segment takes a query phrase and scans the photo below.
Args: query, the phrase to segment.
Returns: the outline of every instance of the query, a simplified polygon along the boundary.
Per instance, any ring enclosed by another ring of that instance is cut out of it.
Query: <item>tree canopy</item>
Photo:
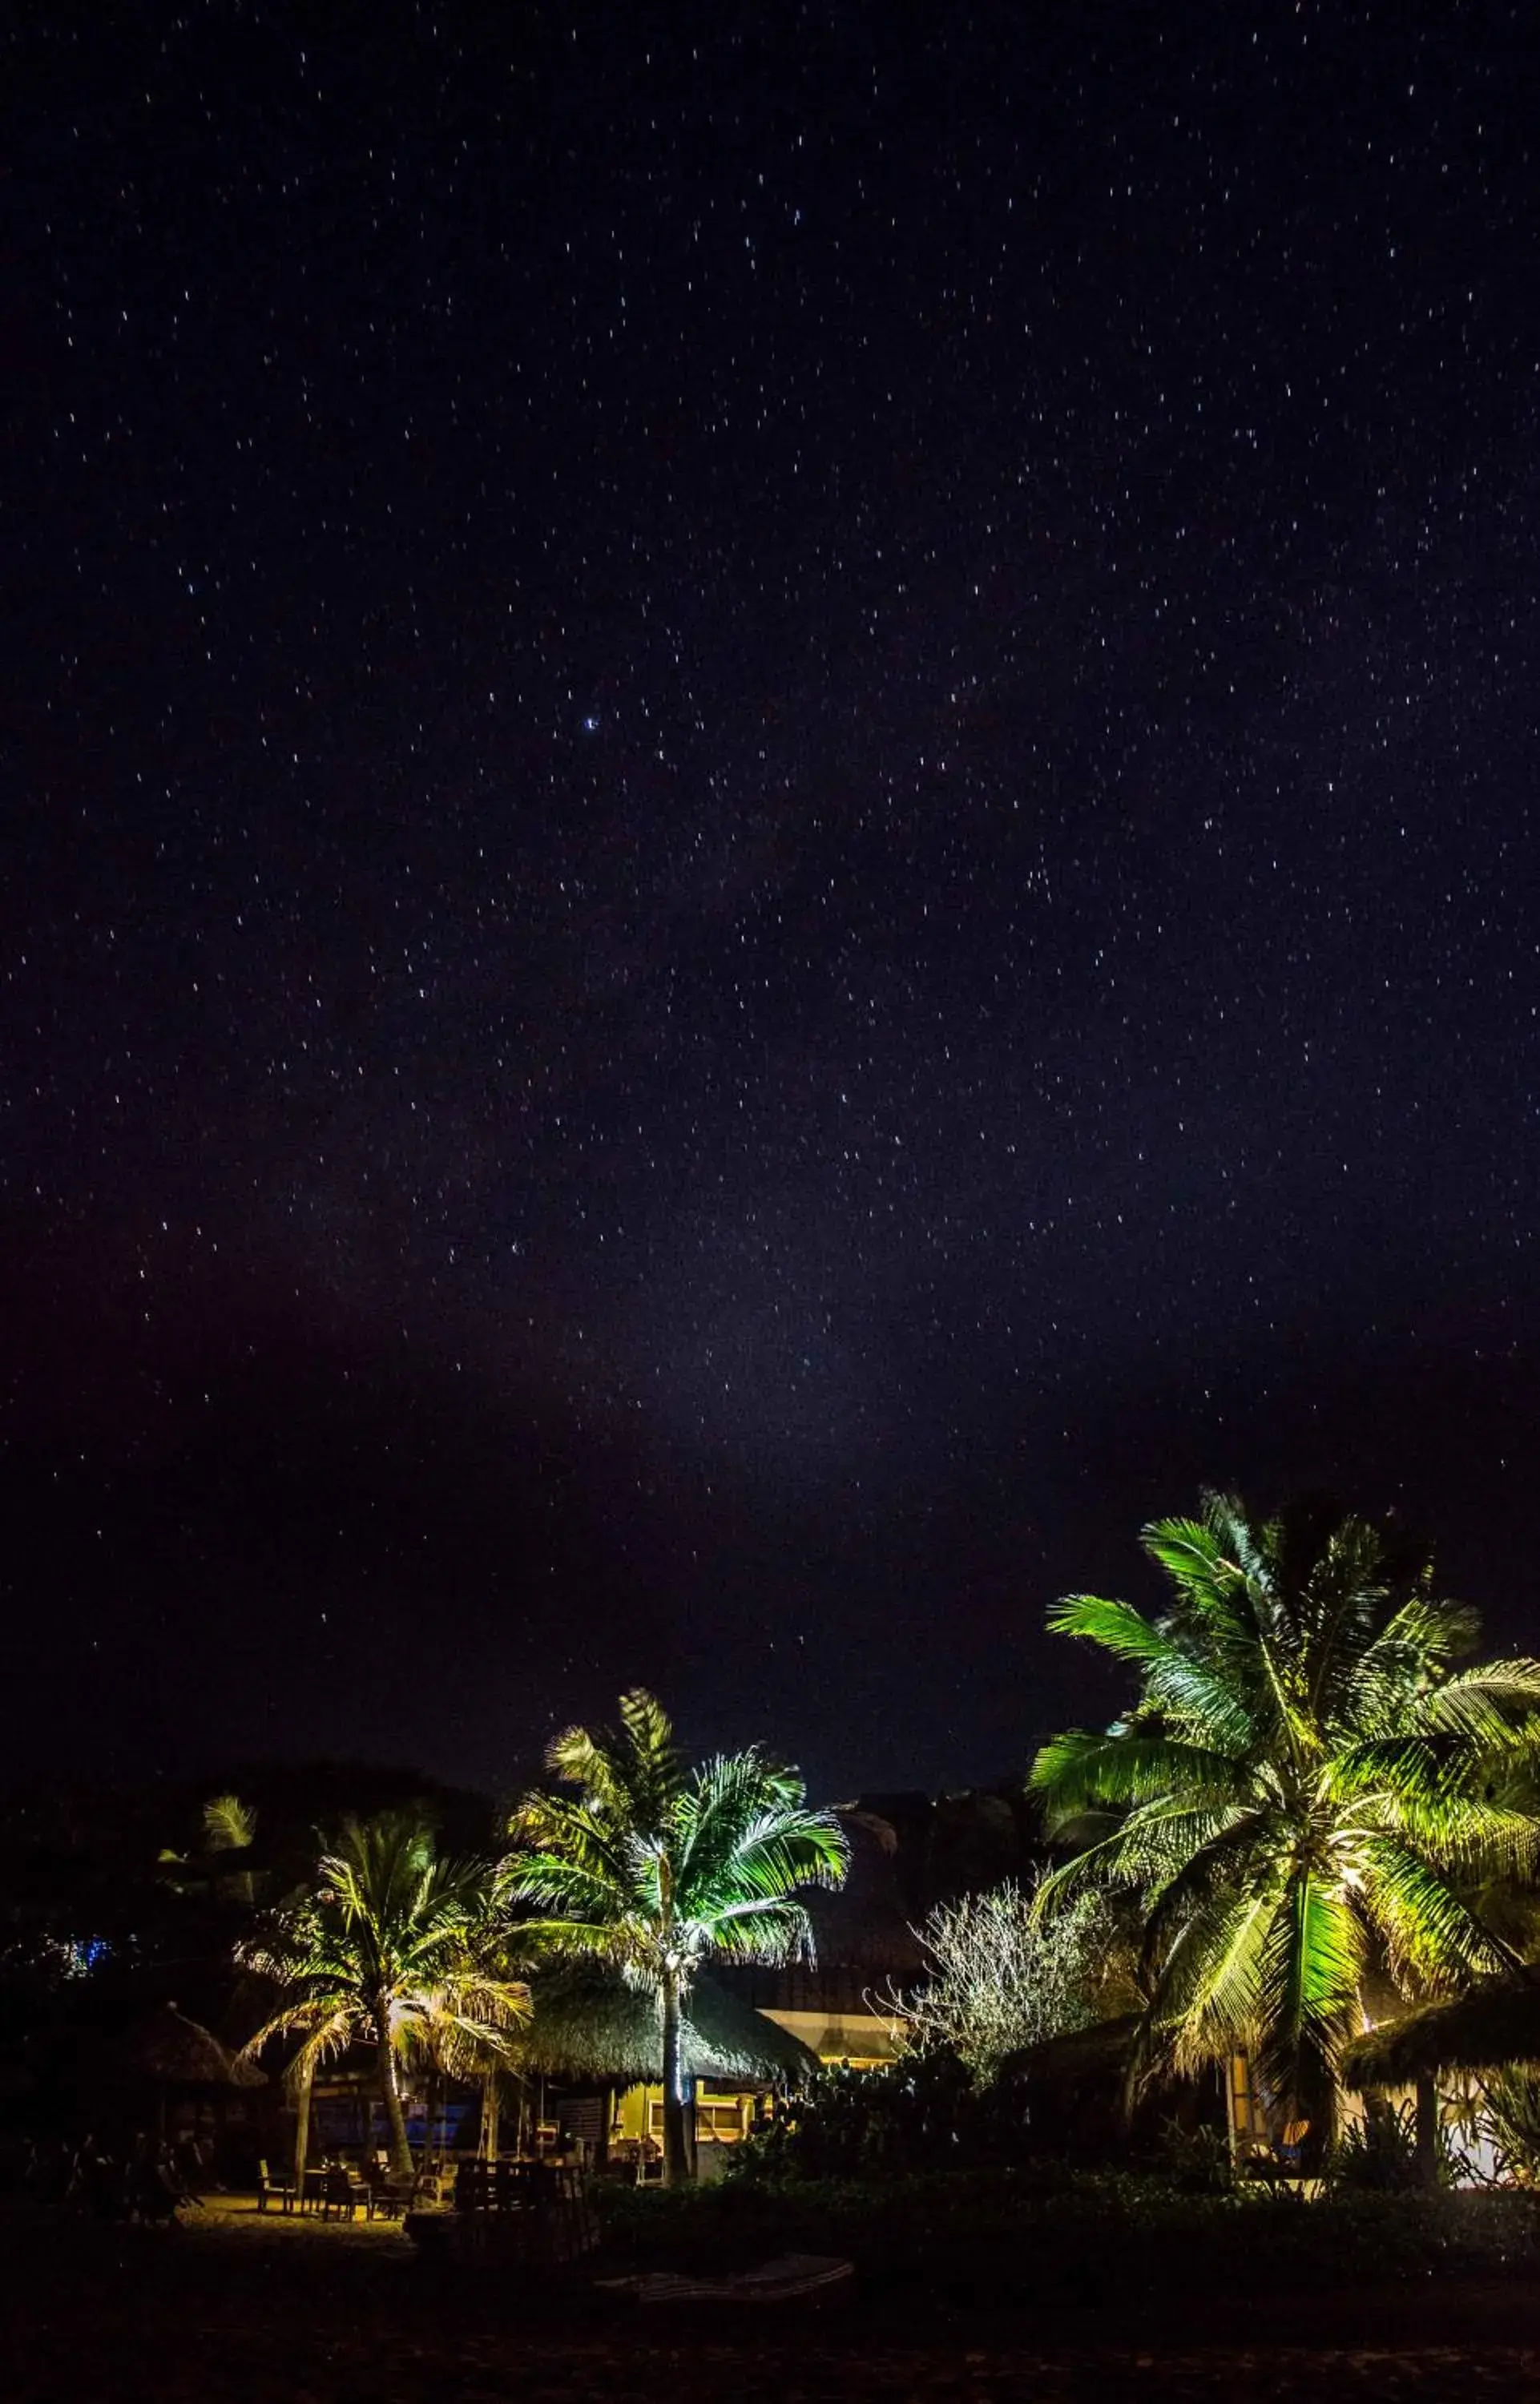
[[[527,1796],[510,1823],[513,1847],[498,1880],[506,1901],[526,1912],[519,1938],[538,1954],[607,1964],[657,1998],[664,2065],[665,2177],[676,2181],[687,2169],[679,2010],[697,1971],[708,1959],[777,1964],[811,1956],[814,1942],[802,1891],[841,1882],[848,1855],[846,1837],[833,1814],[809,1807],[801,1775],[756,1746],[689,1768],[679,1751],[669,1718],[652,1695],[636,1688],[621,1698],[617,1729],[568,1729],[549,1747],[548,1768],[567,1793],[539,1791]]]
[[[513,2035],[529,2016],[528,1987],[503,1972],[491,1920],[492,1871],[487,1862],[441,1855],[431,1827],[420,1813],[401,1810],[345,1823],[336,1844],[320,1857],[311,1887],[275,1913],[239,1950],[242,1963],[277,1987],[280,2004],[245,2048],[252,2054],[281,2035],[300,2037],[288,2077],[302,2098],[317,2065],[360,2041],[373,2047],[394,2168],[401,2175],[412,2169],[398,2077],[398,2059],[415,2051],[460,2065],[480,2067],[490,2054],[511,2053]],[[298,2150],[302,2166],[304,2133],[302,2112]]]
[[[1091,1642],[1136,1673],[1140,1691],[1127,1716],[1104,1733],[1071,1730],[1042,1748],[1031,1773],[1054,1829],[1076,1850],[1044,1884],[1040,1908],[1092,1885],[1132,1892],[1141,1913],[1149,2000],[1141,2061],[1186,2070],[1244,2049],[1287,2117],[1331,2123],[1344,2047],[1362,2023],[1365,1978],[1380,1968],[1407,1993],[1438,1992],[1512,1964],[1509,1948],[1475,1900],[1483,1882],[1530,1872],[1539,1834],[1533,1814],[1503,1796],[1503,1772],[1534,1747],[1540,1716],[1540,1662],[1517,1657],[1467,1666],[1480,1634],[1475,1614],[1437,1594],[1431,1565],[1387,1530],[1312,1505],[1259,1520],[1235,1497],[1207,1495],[1198,1516],[1166,1518],[1144,1529],[1142,1544],[1171,1586],[1163,1615],[1088,1594],[1063,1598],[1048,1614],[1053,1629]]]

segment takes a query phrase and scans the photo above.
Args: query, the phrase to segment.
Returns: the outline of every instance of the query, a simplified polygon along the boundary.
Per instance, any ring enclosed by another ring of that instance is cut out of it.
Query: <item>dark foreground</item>
[[[1540,2398],[1540,2291],[1530,2278],[1286,2301],[1214,2297],[1199,2306],[1119,2308],[1115,2259],[1109,2262],[1106,2310],[1057,2318],[970,2313],[966,2326],[935,2306],[907,2313],[854,2287],[821,2299],[764,2309],[643,2308],[582,2296],[524,2295],[432,2273],[394,2229],[260,2221],[245,2205],[226,2203],[178,2230],[97,2231],[0,2223],[5,2299],[0,2311],[0,2395],[13,2404],[494,2404],[494,2399],[726,2399],[944,2398]]]

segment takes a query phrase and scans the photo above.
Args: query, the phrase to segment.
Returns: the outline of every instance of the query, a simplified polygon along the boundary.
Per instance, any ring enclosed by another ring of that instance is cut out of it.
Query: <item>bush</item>
[[[1415,2108],[1408,2104],[1394,2108],[1381,2101],[1372,2101],[1364,2119],[1350,2122],[1337,2137],[1326,2170],[1333,2189],[1357,2193],[1406,2194],[1421,2185],[1416,2145]]]
[[[1179,2193],[1224,2197],[1234,2193],[1238,2182],[1232,2148],[1225,2131],[1211,2125],[1185,2128],[1174,2118],[1167,2120],[1159,2143],[1157,2159],[1159,2175]]]
[[[885,2180],[797,2179],[665,2193],[620,2188],[603,2201],[608,2243],[624,2267],[723,2271],[791,2249],[853,2258],[864,2285],[912,2300],[1006,2308],[1147,2303],[1152,2299],[1309,2292],[1519,2267],[1540,2271],[1540,2206],[1517,2193],[1336,2197],[1307,2204],[1293,2196],[1197,2195],[1129,2173],[1082,2173],[1045,2163],[1020,2170],[922,2173]]]
[[[1493,2147],[1500,2173],[1525,2189],[1540,2189],[1540,2081],[1531,2070],[1517,2068],[1491,2075],[1480,2082],[1473,2121],[1474,2134],[1486,2137]]]
[[[1081,2090],[1035,2086],[1008,2068],[997,2084],[982,2087],[958,2054],[939,2048],[910,2053],[873,2072],[827,2067],[813,2076],[802,2096],[777,2105],[770,2122],[735,2151],[727,2174],[732,2184],[777,2185],[788,2179],[891,2177],[926,2173],[999,2170],[1071,2155],[1077,2167],[1135,2168],[1178,2188],[1203,2193],[1227,2193],[1235,2180],[1217,2088],[1187,2094],[1188,2114],[1155,2125],[1148,2115],[1130,2128],[1115,2091],[1088,2096]]]
[[[956,2055],[939,2050],[912,2054],[875,2071],[824,2068],[810,2080],[804,2095],[777,2106],[770,2124],[737,2149],[728,2169],[731,2183],[775,2186],[788,2179],[851,2179],[997,2163],[1010,2153],[1011,2123],[974,2086],[971,2074]]]

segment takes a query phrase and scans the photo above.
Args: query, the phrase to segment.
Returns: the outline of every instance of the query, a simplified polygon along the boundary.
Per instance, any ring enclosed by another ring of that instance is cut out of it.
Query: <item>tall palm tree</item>
[[[357,2043],[373,2047],[393,2172],[409,2176],[412,2166],[399,2077],[399,2060],[415,2049],[441,2052],[449,2036],[467,2053],[505,2048],[529,2014],[525,1983],[504,1976],[489,1942],[491,1868],[484,1863],[440,1856],[431,1828],[417,1812],[398,1810],[345,1823],[335,1847],[320,1857],[313,1887],[275,1915],[268,1929],[240,1947],[237,1958],[278,1987],[281,2005],[245,2048],[251,2055],[280,2034],[301,2036],[287,2076],[299,2105],[297,2175],[303,2174],[311,2084],[317,2065]]]
[[[662,2037],[665,2183],[688,2176],[687,2130],[681,2060],[681,2009],[699,1966],[710,1957],[772,1964],[813,1957],[812,1932],[800,1890],[842,1883],[847,1861],[847,1839],[833,1813],[809,1808],[801,1776],[756,1748],[688,1768],[678,1752],[670,1721],[652,1696],[638,1688],[621,1698],[619,1730],[568,1729],[548,1749],[547,1767],[574,1795],[528,1795],[510,1824],[516,1849],[502,1866],[500,1884],[508,1902],[534,1908],[518,1935],[536,1950],[560,1959],[607,1962],[656,1997]]]
[[[1173,1587],[1167,1614],[1152,1618],[1125,1602],[1077,1594],[1052,1607],[1049,1627],[1093,1642],[1140,1676],[1138,1704],[1104,1735],[1073,1730],[1042,1748],[1030,1775],[1055,1831],[1081,1847],[1045,1883],[1043,1903],[1088,1882],[1132,1892],[1141,1911],[1149,2002],[1139,2064],[1187,2070],[1245,2050],[1288,2117],[1330,2131],[1343,2048],[1362,2023],[1365,1974],[1386,1971],[1404,1991],[1435,1992],[1513,1964],[1511,1950],[1475,1900],[1483,1881],[1532,1868],[1540,1823],[1503,1796],[1500,1780],[1540,1731],[1540,1663],[1522,1657],[1457,1668],[1478,1642],[1476,1615],[1435,1593],[1431,1566],[1368,1522],[1311,1504],[1260,1522],[1235,1498],[1206,1495],[1200,1517],[1166,1519],[1144,1529],[1141,1544]]]

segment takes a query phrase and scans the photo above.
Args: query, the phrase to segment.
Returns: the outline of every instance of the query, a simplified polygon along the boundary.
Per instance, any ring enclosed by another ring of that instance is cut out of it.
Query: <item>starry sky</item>
[[[1534,1640],[1539,895],[1531,827],[1540,707],[1536,58],[1529,9],[1412,0],[962,6],[197,1],[20,7],[0,35],[5,642],[0,645],[0,1581],[29,1708],[7,1718],[10,1768],[175,1773],[251,1754],[371,1754],[494,1786],[525,1774],[551,1728],[645,1679],[703,1747],[770,1737],[828,1794],[1005,1776],[1057,1721],[1113,1710],[1118,1690],[1042,1627],[1047,1600],[1081,1586],[1146,1597],[1136,1529],[1220,1482],[1269,1502],[1309,1486],[1424,1526],[1499,1643]]]

